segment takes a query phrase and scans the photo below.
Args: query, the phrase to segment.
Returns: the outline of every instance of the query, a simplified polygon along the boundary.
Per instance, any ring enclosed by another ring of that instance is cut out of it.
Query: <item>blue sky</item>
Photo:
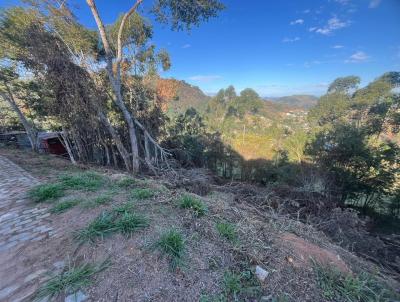
[[[365,84],[385,72],[391,70],[400,70],[400,0],[289,0],[285,1],[261,0],[242,1],[234,0],[222,0],[226,7],[219,17],[187,32],[173,32],[167,28],[155,23],[153,41],[158,47],[167,49],[171,56],[173,65],[170,71],[162,74],[166,77],[172,77],[183,80],[200,87],[204,91],[211,94],[231,84],[239,91],[247,87],[253,88],[263,96],[278,96],[294,94],[314,94],[319,95],[325,92],[328,84],[337,77],[355,74],[360,76]],[[123,0],[119,1],[97,0],[97,5],[104,21],[109,24],[122,12],[128,9],[133,1]],[[75,0],[77,16],[83,24],[94,28],[95,24],[84,0]],[[10,4],[12,0],[0,0],[5,2]],[[144,0],[145,4],[151,0]]]

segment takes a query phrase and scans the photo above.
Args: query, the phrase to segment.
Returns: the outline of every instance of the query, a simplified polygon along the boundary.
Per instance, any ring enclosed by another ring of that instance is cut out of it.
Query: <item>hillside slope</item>
[[[291,95],[293,96],[288,96],[273,98],[268,97],[264,99],[279,104],[286,105],[292,107],[305,109],[309,109],[316,105],[318,101],[318,97],[311,95]]]

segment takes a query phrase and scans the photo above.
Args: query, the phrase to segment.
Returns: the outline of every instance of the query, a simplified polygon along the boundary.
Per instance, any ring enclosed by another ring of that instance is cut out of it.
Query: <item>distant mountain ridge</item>
[[[276,97],[269,97],[263,98],[267,101],[270,101],[276,103],[289,106],[291,107],[295,107],[305,109],[309,109],[316,105],[319,99],[318,97],[311,95],[290,95],[292,96]]]

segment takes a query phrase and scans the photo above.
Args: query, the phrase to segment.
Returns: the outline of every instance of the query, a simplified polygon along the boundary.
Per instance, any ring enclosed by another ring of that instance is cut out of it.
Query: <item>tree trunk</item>
[[[74,157],[71,146],[70,145],[67,135],[67,133],[64,127],[62,129],[61,137],[64,142],[63,146],[64,145],[66,149],[71,161],[73,165],[77,165],[77,163]]]
[[[0,92],[0,94],[3,98],[5,100],[9,103],[12,108],[17,114],[26,132],[31,145],[32,150],[34,151],[38,151],[38,141],[37,132],[34,128],[34,127],[26,118],[16,103],[12,93],[11,90],[5,82],[4,84],[8,93],[8,95],[7,96],[4,92]]]

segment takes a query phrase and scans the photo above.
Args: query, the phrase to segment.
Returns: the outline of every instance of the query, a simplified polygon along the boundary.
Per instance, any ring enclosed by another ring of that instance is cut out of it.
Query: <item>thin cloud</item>
[[[327,25],[323,26],[325,27],[314,29],[313,31],[323,35],[329,35],[333,33],[335,31],[346,27],[349,26],[349,22],[340,20],[339,18],[335,16],[328,20]]]
[[[302,11],[304,12],[302,13],[307,14],[311,12],[311,10],[310,9],[306,9]]]
[[[368,61],[368,60],[370,57],[365,52],[361,51],[357,51],[352,55],[344,62],[349,63],[362,63]]]
[[[380,4],[382,1],[383,0],[371,0],[369,4],[369,8],[377,8]]]
[[[335,45],[331,47],[334,49],[341,49],[345,47],[342,45]]]
[[[192,81],[205,83],[210,82],[221,79],[223,78],[219,75],[197,75],[189,77],[189,80],[193,80]]]
[[[335,0],[335,2],[340,3],[338,4],[346,5],[350,3],[350,0]]]
[[[184,49],[190,48],[192,46],[189,44],[185,44],[181,47]]]
[[[301,25],[305,22],[304,21],[303,19],[298,19],[296,20],[292,21],[291,20],[290,25]]]
[[[287,38],[285,38],[281,41],[284,43],[290,43],[299,41],[300,39],[299,37],[289,38],[285,37]]]

